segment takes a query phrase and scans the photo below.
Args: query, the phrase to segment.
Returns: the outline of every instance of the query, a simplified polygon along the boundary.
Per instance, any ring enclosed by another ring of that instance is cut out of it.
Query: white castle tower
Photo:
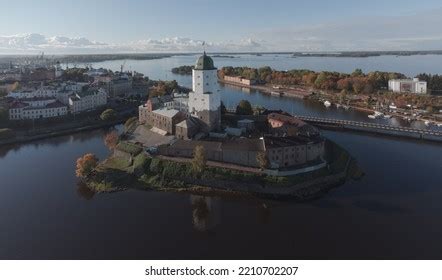
[[[220,129],[221,113],[220,109],[221,105],[221,100],[220,95],[217,89],[218,78],[217,75],[217,68],[215,68],[212,58],[207,56],[205,52],[197,61],[195,67],[192,72],[192,79],[193,85],[192,90],[189,94],[188,106],[190,114],[200,120],[204,125],[203,129],[207,132]]]

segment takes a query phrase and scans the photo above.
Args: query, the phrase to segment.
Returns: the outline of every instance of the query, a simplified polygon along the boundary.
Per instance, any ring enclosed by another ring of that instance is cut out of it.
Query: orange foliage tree
[[[104,140],[106,146],[111,150],[115,149],[116,145],[118,144],[119,138],[118,133],[115,131],[113,131],[106,134]]]
[[[83,156],[77,159],[76,166],[76,173],[77,177],[85,178],[86,177],[90,174],[97,165],[98,163],[98,159],[95,155],[91,153],[88,153]]]

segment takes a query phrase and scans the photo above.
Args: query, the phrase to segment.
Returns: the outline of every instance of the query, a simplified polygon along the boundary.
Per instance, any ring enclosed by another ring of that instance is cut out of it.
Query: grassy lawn
[[[119,157],[110,157],[100,164],[101,171],[103,171],[107,169],[114,169],[124,171],[126,171],[131,165],[129,161],[127,159]]]
[[[128,142],[122,141],[120,141],[117,146],[116,149],[117,149],[124,152],[129,153],[133,155],[138,155],[142,150],[142,148],[137,145]]]

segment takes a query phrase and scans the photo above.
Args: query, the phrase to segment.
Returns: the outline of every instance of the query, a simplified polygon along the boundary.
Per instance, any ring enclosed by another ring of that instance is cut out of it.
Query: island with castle
[[[201,193],[234,193],[272,197],[283,197],[308,198],[324,192],[335,186],[342,184],[347,178],[359,176],[361,172],[357,169],[355,162],[347,152],[322,136],[320,130],[304,122],[281,110],[255,110],[245,101],[238,105],[236,112],[231,112],[224,107],[218,87],[218,72],[211,57],[204,52],[197,60],[192,72],[192,90],[188,93],[174,93],[170,95],[149,97],[146,103],[140,106],[138,119],[131,121],[130,129],[126,128],[112,148],[112,155],[100,163],[87,178],[87,184],[96,191],[116,190],[129,188]]]

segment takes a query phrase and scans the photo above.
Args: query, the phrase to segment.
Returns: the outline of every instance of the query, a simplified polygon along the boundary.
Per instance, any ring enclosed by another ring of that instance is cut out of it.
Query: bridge
[[[376,123],[362,122],[347,120],[324,118],[308,116],[295,115],[294,117],[298,118],[306,122],[325,129],[339,129],[357,131],[373,133],[377,134],[393,136],[427,140],[432,141],[442,142],[442,131],[419,129],[412,128],[408,127],[394,126]]]

